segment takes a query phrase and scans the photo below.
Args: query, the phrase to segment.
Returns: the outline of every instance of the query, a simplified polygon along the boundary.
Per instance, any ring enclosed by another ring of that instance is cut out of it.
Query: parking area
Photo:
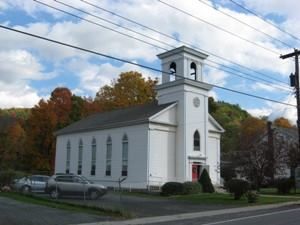
[[[193,212],[197,212],[227,208],[227,205],[201,204],[194,204],[190,202],[186,202],[167,198],[157,197],[151,197],[137,196],[129,194],[122,194],[120,199],[120,194],[117,192],[109,192],[104,196],[97,200],[85,200],[81,197],[65,197],[60,199],[60,201],[69,202],[73,203],[78,204],[108,208],[115,209],[119,209],[123,211],[128,212],[134,217],[143,217],[158,216],[185,213]]]

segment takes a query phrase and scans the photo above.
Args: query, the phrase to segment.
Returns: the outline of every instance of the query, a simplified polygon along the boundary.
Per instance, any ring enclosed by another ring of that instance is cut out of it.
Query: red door
[[[192,167],[192,181],[198,181],[199,177],[199,165],[193,164]]]

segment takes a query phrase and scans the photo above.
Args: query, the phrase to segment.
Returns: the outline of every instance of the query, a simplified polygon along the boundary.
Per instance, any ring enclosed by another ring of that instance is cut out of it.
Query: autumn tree
[[[266,122],[258,118],[253,117],[249,117],[242,122],[241,126],[239,150],[236,152],[234,161],[235,160],[243,175],[253,182],[257,187],[260,187],[263,181],[265,175],[266,169],[268,166],[268,159],[265,153],[267,150],[267,146],[263,144],[263,145],[258,144],[263,141],[262,139],[266,131]]]
[[[69,124],[70,120],[70,115],[72,108],[72,95],[71,91],[67,88],[63,87],[57,87],[51,94],[50,101],[49,99],[48,103],[55,114],[57,118],[57,128],[61,128]]]
[[[2,131],[1,139],[0,144],[0,150],[1,154],[0,163],[2,169],[22,169],[22,163],[21,165],[22,156],[24,153],[24,144],[26,135],[24,130],[20,123],[16,120],[16,121],[9,126],[8,126],[6,130]]]
[[[102,110],[110,110],[122,108],[130,106],[148,103],[154,101],[156,94],[154,88],[158,80],[153,80],[149,77],[147,80],[143,77],[141,73],[131,71],[129,72],[120,73],[120,77],[116,80],[112,81],[111,85],[106,85],[100,89],[96,96],[96,100],[101,106]]]
[[[26,152],[24,160],[27,166],[27,170],[50,171],[53,162],[54,156],[55,141],[53,133],[56,129],[58,123],[58,119],[55,113],[54,104],[53,104],[42,99],[36,106],[32,109],[31,114],[28,120],[26,130],[27,135],[26,144]]]
[[[59,129],[67,125],[72,122],[73,119],[79,119],[75,117],[81,117],[75,114],[78,112],[72,112],[72,108],[73,104],[72,99],[72,95],[71,91],[67,88],[63,87],[59,87],[54,90],[51,94],[50,100],[46,101],[42,99],[32,110],[28,120],[27,125],[26,153],[25,158],[27,169],[43,171],[51,171],[54,169],[55,149],[55,139],[54,132]]]
[[[282,117],[275,119],[273,123],[275,126],[286,128],[292,128],[293,126],[288,119],[284,118],[285,117]]]
[[[257,140],[266,130],[266,123],[265,121],[255,117],[248,117],[248,118],[244,120],[241,124],[240,137],[240,150],[246,149],[244,150],[246,150],[252,146]]]

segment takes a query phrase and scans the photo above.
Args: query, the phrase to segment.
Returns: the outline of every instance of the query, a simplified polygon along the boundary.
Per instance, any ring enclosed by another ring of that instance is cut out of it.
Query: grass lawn
[[[277,195],[277,189],[275,188],[261,188],[259,192],[260,194],[269,195]],[[296,196],[300,197],[300,189],[296,189],[296,194],[293,188],[290,193],[286,195],[292,196]]]
[[[172,196],[168,197],[160,196],[158,192],[154,194],[152,193],[126,192],[121,193],[124,195],[129,195],[138,197],[151,198],[174,199],[172,200],[186,201],[197,204],[213,204],[218,205],[245,206],[269,204],[281,203],[285,202],[294,201],[300,200],[300,195],[295,195],[279,196],[273,197],[275,196],[259,196],[258,202],[253,204],[254,203],[248,203],[246,197],[243,197],[239,200],[234,200],[232,195],[228,194],[216,193],[209,194],[211,193],[203,193],[191,195],[184,195]],[[270,193],[274,194],[274,192]]]
[[[292,198],[291,196],[283,197],[261,196],[259,198],[257,203],[248,203],[246,197],[243,197],[239,200],[234,200],[232,196],[230,194],[212,193],[213,194],[205,193],[200,193],[202,194],[173,196],[168,198],[179,200],[190,201],[188,202],[203,204],[211,204],[226,205],[230,205],[235,206],[233,205],[242,206],[258,205],[279,203],[293,201],[299,201],[300,199],[296,197]]]
[[[30,195],[24,195],[19,193],[11,192],[0,192],[0,197],[5,197],[13,199],[17,201],[32,204],[40,205],[48,207],[66,210],[71,211],[93,214],[103,216],[107,216],[123,218],[131,218],[130,214],[117,209],[107,209],[99,207],[91,206],[87,206],[79,205],[71,203],[62,202],[55,200],[51,200],[46,198]]]

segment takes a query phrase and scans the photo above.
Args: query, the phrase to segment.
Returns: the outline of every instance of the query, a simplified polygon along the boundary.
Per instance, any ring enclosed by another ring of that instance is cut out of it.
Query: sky
[[[293,91],[289,86],[289,76],[294,70],[294,61],[290,59],[281,60],[278,56],[291,52],[300,45],[300,5],[298,0],[235,0],[235,1],[263,17],[268,23],[241,8],[229,0],[190,0],[184,1],[172,0],[39,0],[40,2],[29,0],[0,0],[0,24],[6,26],[116,57],[137,63],[160,69],[160,62],[156,55],[171,49],[185,45],[208,54],[208,61],[204,61],[204,82],[294,105],[296,102]],[[142,73],[144,77],[161,78],[161,74],[149,70],[40,40],[0,28],[0,108],[23,107],[34,107],[42,98],[47,99],[56,87],[68,87],[75,95],[95,97],[96,92],[104,85],[109,84],[122,72],[135,70]],[[296,123],[296,108],[259,99],[216,88],[213,88],[210,94],[217,100],[239,105],[254,116],[267,116],[271,119],[283,116]],[[72,13],[72,15],[54,9],[49,6]],[[280,30],[269,24],[274,23]]]

